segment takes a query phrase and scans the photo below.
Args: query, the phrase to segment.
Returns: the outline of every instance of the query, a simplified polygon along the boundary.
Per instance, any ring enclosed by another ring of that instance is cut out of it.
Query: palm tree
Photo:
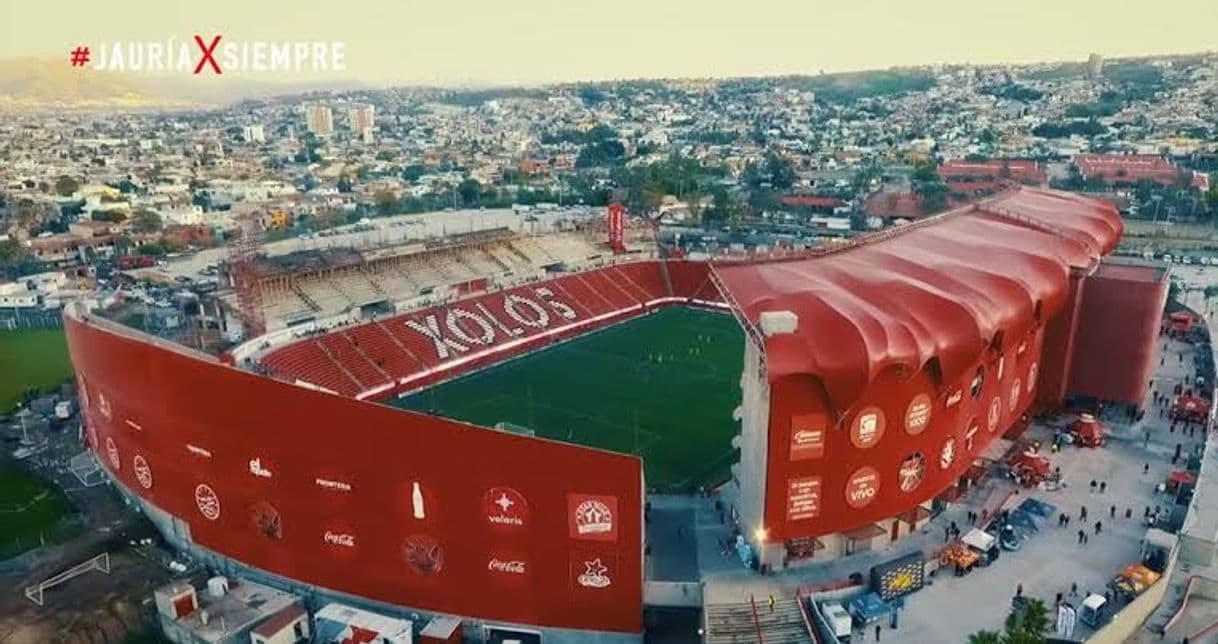
[[[1005,622],[1003,632],[980,631],[969,636],[967,644],[1045,644],[1047,637],[1054,629],[1047,607],[1041,599],[1028,599],[1023,605],[1012,609]]]
[[[1003,644],[1003,636],[997,632],[991,631],[980,631],[969,636],[968,640],[968,644]]]

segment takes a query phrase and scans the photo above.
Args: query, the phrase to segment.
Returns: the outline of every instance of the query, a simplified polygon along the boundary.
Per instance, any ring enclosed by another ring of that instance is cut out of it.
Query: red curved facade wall
[[[763,525],[768,540],[783,540],[846,532],[901,515],[937,496],[956,481],[987,446],[1019,420],[1038,393],[1048,324],[1055,341],[1069,346],[1077,316],[1072,271],[1092,268],[1118,241],[1123,228],[1116,210],[1099,202],[1052,191],[1022,189],[824,254],[786,261],[714,268],[732,299],[764,334],[766,313],[778,316],[763,341],[769,385]],[[1055,363],[1051,382],[1064,382],[1067,364]]]
[[[1083,281],[1068,390],[1069,394],[1140,406],[1145,403],[1157,353],[1159,329],[1168,292],[1169,281],[1164,270],[1159,267],[1112,264],[1107,264]]]
[[[1003,353],[987,350],[984,357],[973,364],[964,378],[939,388],[925,370],[912,378],[900,378],[890,369],[870,384],[840,422],[835,421],[820,379],[809,376],[788,376],[772,383],[768,451],[765,525],[770,538],[781,540],[848,531],[901,514],[934,498],[956,482],[988,444],[1018,420],[1035,397],[1043,332],[1035,328],[1026,337],[1015,339]],[[824,443],[820,450],[804,449],[795,432],[822,429]],[[859,426],[861,417],[878,413],[880,431],[869,434]],[[808,491],[813,484],[818,498],[812,511],[806,499],[792,499],[791,491]],[[978,368],[983,369],[982,387],[975,397],[970,386]]]
[[[642,462],[634,457],[502,433],[296,387],[117,334],[67,316],[66,325],[71,357],[80,379],[89,443],[110,473],[148,501],[188,524],[193,542],[244,563],[325,588],[425,610],[487,620],[630,633],[641,632],[642,576],[641,528]]]

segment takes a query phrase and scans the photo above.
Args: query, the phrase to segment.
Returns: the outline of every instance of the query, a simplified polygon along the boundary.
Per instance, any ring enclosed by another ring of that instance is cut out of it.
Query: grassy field
[[[488,426],[504,421],[531,428],[540,436],[626,453],[640,454],[644,458],[648,487],[686,490],[727,480],[735,454],[729,443],[737,427],[730,414],[739,402],[739,376],[742,366],[743,334],[731,316],[693,309],[666,309],[643,318],[630,321],[397,400],[396,405]]]
[[[30,387],[45,389],[57,386],[69,378],[72,372],[68,356],[65,336],[62,330],[0,331],[0,414],[8,411],[20,400],[25,390]]]
[[[43,536],[49,542],[57,538],[57,529],[60,519],[71,510],[67,501],[50,483],[11,465],[0,463],[0,557],[10,555],[39,545]]]

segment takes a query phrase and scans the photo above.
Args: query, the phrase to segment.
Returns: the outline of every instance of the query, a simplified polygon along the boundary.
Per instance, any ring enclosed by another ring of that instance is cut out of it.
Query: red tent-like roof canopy
[[[749,321],[756,324],[764,311],[791,311],[799,317],[797,332],[769,337],[765,344],[770,381],[800,373],[820,377],[833,404],[840,409],[850,404],[883,369],[895,367],[910,375],[936,359],[945,382],[958,380],[1000,333],[1007,339],[1022,337],[1035,325],[1051,317],[1066,300],[1070,268],[1089,268],[1116,246],[1124,227],[1118,212],[1107,204],[1061,192],[1022,188],[812,257],[756,264],[715,267],[723,285]]]
[[[1207,413],[1209,406],[1209,402],[1205,399],[1189,395],[1184,395],[1177,398],[1175,405],[1177,411],[1189,413]]]

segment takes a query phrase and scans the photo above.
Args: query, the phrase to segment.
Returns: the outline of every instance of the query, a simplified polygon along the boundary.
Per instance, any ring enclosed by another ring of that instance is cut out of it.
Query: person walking
[[[1102,532],[1102,524],[1099,520],[1095,524],[1095,534],[1098,535]]]
[[[1116,507],[1117,506],[1113,505],[1110,508],[1110,518],[1115,519],[1116,511]]]
[[[1086,521],[1087,519],[1087,510],[1086,506],[1082,506],[1081,508],[1080,515],[1080,520]]]
[[[1084,530],[1080,529],[1079,529],[1077,534],[1078,536],[1078,544],[1080,545],[1084,543],[1084,540],[1086,535]]]
[[[1090,491],[1091,493],[1095,493],[1097,486],[1097,481],[1093,479],[1090,482]]]
[[[1106,481],[1101,481],[1099,485],[1099,490],[1101,494],[1105,493],[1106,489]]]
[[[768,596],[769,612],[773,614],[775,607],[775,599],[772,594]]]
[[[877,624],[875,627],[875,641],[879,643],[881,636],[882,626]]]

